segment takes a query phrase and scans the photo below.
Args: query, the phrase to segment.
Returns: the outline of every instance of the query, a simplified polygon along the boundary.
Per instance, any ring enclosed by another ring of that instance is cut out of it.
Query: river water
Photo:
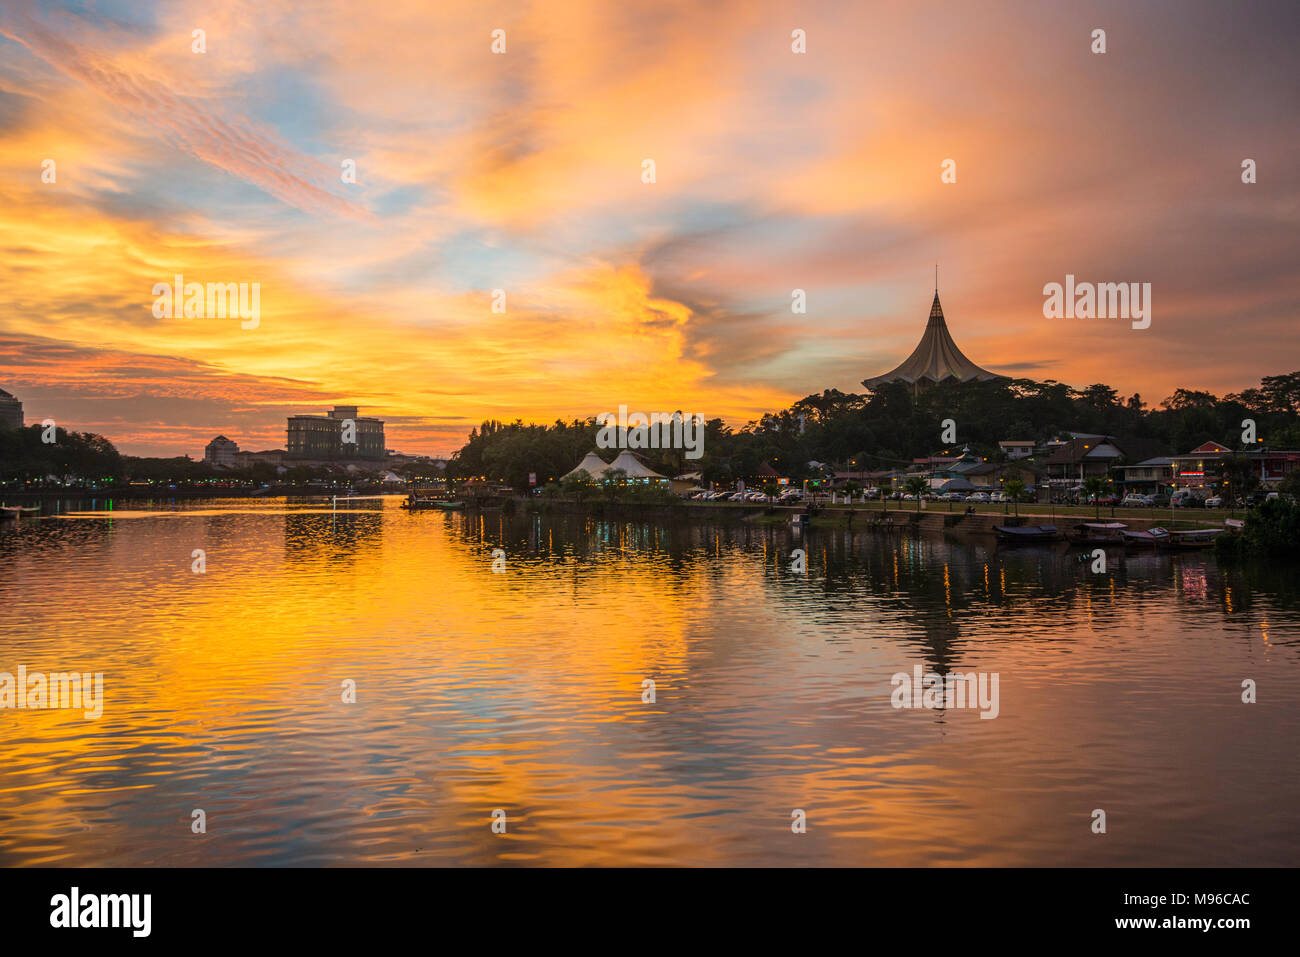
[[[278,499],[151,505],[124,503],[0,525],[0,671],[103,673],[103,716],[88,720],[80,710],[0,709],[0,864],[171,865],[1293,865],[1299,860],[1300,598],[1294,571],[1219,568],[1212,554],[1111,553],[1103,575],[1062,548],[996,550],[988,540],[841,531],[402,511],[395,501],[354,503],[345,510]],[[893,675],[922,673],[998,675],[997,717],[981,718],[979,708],[893,708]],[[803,549],[807,572],[792,571],[792,549]],[[1255,682],[1257,702],[1242,702],[1245,680]]]

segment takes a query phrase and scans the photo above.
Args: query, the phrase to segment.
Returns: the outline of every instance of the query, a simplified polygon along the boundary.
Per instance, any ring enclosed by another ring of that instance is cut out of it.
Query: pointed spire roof
[[[891,382],[900,381],[910,384],[935,383],[951,378],[960,381],[988,381],[1004,377],[981,368],[963,354],[950,335],[936,289],[925,331],[918,345],[909,357],[895,369],[885,374],[863,380],[863,385],[872,388]]]

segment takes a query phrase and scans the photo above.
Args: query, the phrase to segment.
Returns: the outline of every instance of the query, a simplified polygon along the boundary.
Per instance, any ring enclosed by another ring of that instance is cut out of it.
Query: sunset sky
[[[0,386],[23,400],[27,420],[105,434],[128,454],[193,454],[219,432],[251,450],[284,447],[285,415],[352,403],[386,420],[390,449],[447,455],[482,418],[548,421],[616,409],[694,411],[738,425],[824,387],[862,392],[861,379],[893,369],[914,347],[928,316],[936,261],[949,330],[970,359],[995,372],[1138,392],[1153,406],[1179,386],[1229,393],[1300,367],[1299,5],[1293,2],[924,3],[609,2],[238,0],[193,2],[1,0],[0,14]],[[1141,331],[1120,320],[1044,319],[1044,283],[1078,280],[1152,283],[1153,324]],[[261,283],[260,325],[242,330],[237,319],[154,318],[152,286],[180,274],[194,281]],[[807,291],[807,315],[791,314],[791,290]],[[1258,183],[1241,183],[1244,158],[1256,160]],[[791,52],[792,30],[806,30],[807,54]],[[1095,28],[1106,30],[1107,53],[1091,52]],[[956,161],[957,183],[940,182],[945,159]],[[655,160],[657,182],[642,183],[642,160]],[[357,184],[340,181],[346,159],[356,161]],[[506,290],[506,312],[492,312],[493,289]],[[494,29],[505,30],[506,53],[491,52]],[[206,53],[192,52],[194,29],[206,31]],[[55,161],[56,182],[42,182],[43,161]]]

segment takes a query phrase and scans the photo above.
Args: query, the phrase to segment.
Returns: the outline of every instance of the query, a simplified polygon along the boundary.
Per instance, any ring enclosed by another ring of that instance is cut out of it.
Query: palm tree
[[[1004,490],[1010,497],[1015,506],[1015,514],[1018,518],[1018,504],[1020,497],[1024,494],[1026,486],[1022,480],[1017,479],[1013,479],[1005,482]]]
[[[1090,476],[1085,479],[1083,484],[1085,492],[1094,498],[1094,502],[1096,509],[1096,516],[1099,520],[1100,500],[1101,494],[1104,490],[1105,484],[1101,478],[1096,476]]]
[[[917,505],[915,510],[919,511],[921,506],[921,495],[930,487],[927,481],[924,477],[918,476],[913,476],[907,480],[904,487],[905,491],[916,496]]]

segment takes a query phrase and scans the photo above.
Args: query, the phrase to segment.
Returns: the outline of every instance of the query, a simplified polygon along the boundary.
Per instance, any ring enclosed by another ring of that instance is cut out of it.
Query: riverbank
[[[1094,508],[1085,506],[1019,505],[1019,516],[1004,506],[927,503],[928,508],[902,507],[897,502],[875,502],[818,506],[809,524],[814,528],[866,529],[885,521],[895,528],[970,534],[992,533],[995,525],[1055,524],[1064,528],[1085,521],[1122,522],[1132,529],[1222,527],[1224,519],[1244,514],[1227,510],[1103,508],[1098,516]],[[591,499],[584,500],[519,496],[476,507],[485,512],[515,512],[568,514],[648,521],[681,521],[717,524],[741,523],[763,526],[784,526],[809,509],[805,506],[681,500]],[[85,507],[94,509],[120,501],[165,503],[209,499],[265,499],[284,498],[347,502],[350,490],[305,485],[239,489],[125,487],[121,489],[47,490],[28,492],[0,492],[0,502],[7,504],[43,504],[46,512]],[[381,495],[401,499],[407,492],[377,487],[352,489],[355,495]],[[474,501],[467,501],[467,510],[476,511]],[[50,508],[60,502],[63,508]]]
[[[1169,510],[1128,508],[1102,509],[1099,518],[1094,508],[1075,506],[1021,505],[1018,516],[1000,506],[975,506],[971,513],[964,504],[948,510],[945,503],[933,503],[925,509],[899,508],[896,503],[872,503],[820,506],[811,519],[811,527],[866,529],[887,521],[893,528],[910,528],[920,531],[943,531],[992,534],[995,525],[1055,524],[1064,528],[1082,522],[1121,522],[1137,532],[1155,527],[1174,528],[1222,527],[1224,518],[1243,514],[1219,510]],[[785,525],[808,509],[801,505],[769,505],[748,503],[679,501],[671,504],[601,501],[552,500],[526,503],[530,509],[622,517],[673,518],[697,521],[767,525]]]

